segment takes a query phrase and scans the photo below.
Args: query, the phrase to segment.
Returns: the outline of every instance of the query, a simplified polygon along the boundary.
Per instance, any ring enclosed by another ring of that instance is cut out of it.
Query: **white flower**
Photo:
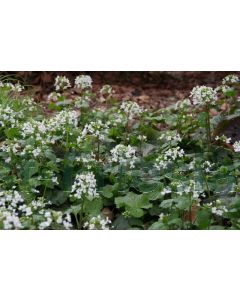
[[[134,168],[135,167],[135,163],[137,159],[136,154],[136,150],[132,147],[129,145],[127,146],[120,144],[116,146],[109,152],[111,152],[111,156],[110,161],[113,162],[118,163],[121,165],[128,166],[129,164],[130,168]]]
[[[181,196],[181,195],[185,194],[184,193],[188,195],[190,194],[193,200],[198,201],[200,194],[203,198],[203,190],[199,187],[197,187],[195,182],[194,180],[190,180],[186,182],[183,183],[185,184],[179,185],[177,187],[177,194]]]
[[[63,218],[62,222],[65,229],[68,230],[72,228],[73,227],[70,214],[68,213],[67,212]]]
[[[111,222],[108,217],[104,218],[100,215],[96,217],[92,217],[89,221],[85,222],[83,227],[86,229],[91,230],[109,230],[109,226],[107,225],[111,224]]]
[[[236,152],[240,152],[240,141],[236,141],[233,145],[234,151]]]
[[[176,102],[175,107],[176,111],[178,109],[181,109],[189,107],[191,105],[191,101],[188,99],[184,99],[184,100]]]
[[[19,217],[15,215],[5,211],[6,212],[3,212],[4,219],[3,224],[5,230],[14,229],[21,229],[22,227],[21,221],[20,221]]]
[[[105,85],[101,88],[100,93],[100,94],[104,96],[107,95],[111,95],[113,91],[111,86],[109,85]]]
[[[88,95],[84,95],[80,97],[76,97],[74,102],[74,106],[77,108],[87,108],[89,106],[91,99],[92,98]]]
[[[69,79],[65,76],[57,76],[55,79],[55,84],[54,82],[55,89],[56,91],[63,90],[70,88],[71,86]]]
[[[75,84],[76,88],[83,90],[89,88],[93,87],[92,86],[92,80],[90,76],[86,75],[80,75],[75,78]]]
[[[172,161],[176,160],[179,156],[179,158],[183,157],[185,152],[183,151],[185,150],[181,149],[178,145],[177,147],[168,149],[164,154],[164,159],[167,161]]]
[[[59,184],[58,179],[55,175],[54,177],[51,178],[53,179],[51,179],[53,183]]]
[[[72,110],[68,111],[69,110],[62,110],[61,112],[57,113],[54,117],[50,118],[46,124],[47,132],[48,132],[52,134],[49,138],[49,140],[51,143],[55,143],[55,139],[56,139],[60,138],[58,136],[54,137],[53,134],[60,131],[63,135],[64,133],[65,135],[67,127],[76,128],[78,124],[78,114],[76,111]]]
[[[0,87],[5,87],[9,89],[14,92],[20,92],[24,90],[24,87],[22,86],[18,83],[14,84],[10,83],[2,83],[1,81]]]
[[[217,136],[216,135],[215,140],[218,141],[219,140],[227,144],[230,144],[231,140],[231,138],[232,137],[228,138],[224,135],[220,136],[221,137]]]
[[[217,93],[213,88],[205,86],[197,86],[193,88],[190,94],[190,96],[192,99],[194,105],[202,105],[208,103],[214,103],[217,99]]]
[[[143,113],[144,110],[135,102],[131,101],[125,101],[127,102],[122,102],[120,109],[123,110],[130,120],[137,116],[138,116]]]
[[[42,150],[38,147],[32,151],[32,153],[34,157],[38,157],[40,155],[41,151]]]
[[[227,209],[226,207],[222,205],[218,205],[216,208],[215,206],[211,208],[212,213],[216,215],[220,216],[224,215],[222,214],[229,211]],[[217,200],[216,203],[218,204],[220,203],[217,203]]]
[[[195,160],[194,158],[190,163],[189,166],[189,170],[193,170],[195,166],[196,161]]]
[[[163,195],[163,196],[167,194],[169,194],[173,191],[168,187],[166,188],[165,188],[161,191],[161,195]]]
[[[8,163],[11,161],[11,157],[7,157],[9,158],[5,159],[5,162]]]
[[[166,169],[168,164],[168,161],[166,161],[161,157],[163,156],[161,156],[157,158],[155,164],[154,163],[155,168],[159,170]]]
[[[48,96],[48,100],[51,100],[55,102],[58,101],[59,97],[61,97],[61,94],[56,92],[51,92]]]
[[[96,182],[95,175],[91,172],[84,174],[77,174],[75,178],[74,185],[73,183],[71,192],[72,196],[76,198],[76,199],[80,199],[85,196],[90,198],[91,199],[98,197],[98,194],[96,190]]]
[[[25,137],[29,135],[32,135],[34,132],[34,128],[32,124],[33,123],[27,122],[25,122],[22,127],[22,136]]]
[[[165,215],[166,214],[162,213],[159,215],[159,219],[162,220],[163,220]]]
[[[222,83],[223,85],[231,83],[238,83],[239,81],[239,77],[236,75],[227,75],[222,81]]]
[[[31,207],[26,207],[25,212],[26,216],[28,216],[32,215],[32,212]]]
[[[158,138],[161,140],[172,141],[176,142],[180,142],[182,140],[181,136],[177,133],[173,131],[174,132],[169,132],[161,134],[162,135]]]
[[[209,161],[205,161],[202,165],[204,170],[205,170],[206,173],[210,173],[211,168],[214,166],[214,162],[212,165]]]
[[[108,135],[109,131],[109,128],[108,123],[104,123],[100,120],[96,120],[98,121],[89,122],[91,123],[85,125],[84,129],[82,131],[81,135],[79,136],[77,141],[80,142],[88,135],[91,136],[98,138],[100,141],[104,141]]]
[[[139,141],[144,142],[148,139],[147,138],[145,135],[138,135],[137,138]]]
[[[14,111],[11,107],[0,104],[0,126],[5,127],[17,127],[19,124],[19,119],[22,119],[23,115],[23,114],[21,111],[17,112]]]

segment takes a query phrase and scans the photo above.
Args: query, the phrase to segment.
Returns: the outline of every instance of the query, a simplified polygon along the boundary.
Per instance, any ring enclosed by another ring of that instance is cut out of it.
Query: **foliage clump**
[[[172,229],[240,229],[240,141],[232,136],[227,136],[219,130],[222,124],[240,117],[239,78],[235,75],[226,76],[218,87],[202,86],[194,87],[188,98],[169,107],[155,111],[147,110],[132,101],[119,102],[115,99],[112,87],[108,85],[103,86],[98,93],[93,93],[91,76],[79,75],[72,84],[66,76],[57,76],[54,86],[55,90],[48,96],[50,116],[45,115],[42,107],[27,95],[27,91],[19,84],[0,82],[0,229]],[[77,91],[77,95],[71,97],[65,92],[72,87]]]

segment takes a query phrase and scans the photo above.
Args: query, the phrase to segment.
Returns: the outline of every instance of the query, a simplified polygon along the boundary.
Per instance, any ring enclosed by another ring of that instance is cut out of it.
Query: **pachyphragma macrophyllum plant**
[[[53,90],[48,96],[49,114],[45,116],[43,108],[27,95],[28,91],[17,82],[0,82],[0,229],[73,229],[96,230],[141,229],[240,229],[240,143],[237,133],[230,135],[226,132],[215,132],[222,122],[240,117],[239,84],[238,74],[231,74],[224,78],[218,87],[198,86],[191,91],[189,99],[184,99],[169,107],[159,110],[147,110],[132,100],[121,102],[114,98],[114,92],[111,86],[105,85],[95,94],[91,77],[87,75],[78,75],[73,82],[65,76],[57,76],[53,85]]]

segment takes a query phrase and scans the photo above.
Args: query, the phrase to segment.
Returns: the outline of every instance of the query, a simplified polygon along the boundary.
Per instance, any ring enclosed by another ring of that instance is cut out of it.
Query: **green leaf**
[[[39,168],[39,163],[37,161],[33,160],[30,160],[26,162],[23,169],[23,176],[25,181],[29,180],[32,176],[38,172]]]
[[[77,204],[79,205],[73,205],[66,211],[69,213],[73,213],[74,215],[78,215],[76,214],[80,213],[81,209],[81,204]]]
[[[184,210],[189,209],[192,204],[191,198],[190,200],[189,197],[179,197],[176,202],[176,207],[180,209],[180,210]]]
[[[119,230],[124,230],[131,229],[130,225],[129,225],[128,221],[124,216],[120,215],[115,219],[115,222],[114,220],[113,225],[114,229]]]
[[[152,207],[152,205],[149,201],[148,196],[144,194],[138,195],[132,192],[129,192],[126,196],[122,197],[119,197],[115,198],[115,203],[118,208],[124,207],[128,212],[131,216],[138,218],[142,217],[144,214],[144,210],[142,209],[147,209]]]
[[[142,150],[143,156],[143,157],[147,156],[150,152],[152,152],[153,149],[155,149],[155,146],[151,144],[147,143],[144,143]]]
[[[160,205],[160,207],[165,208],[169,208],[173,205],[174,201],[173,199],[166,199],[168,200],[163,200]]]
[[[48,199],[52,204],[57,205],[62,205],[68,198],[68,193],[67,193],[63,191],[58,190],[54,190],[54,191],[49,192],[49,194],[47,198],[50,198]]]
[[[159,230],[164,229],[165,225],[161,222],[156,222],[154,223],[147,229],[152,230]]]
[[[101,192],[102,196],[106,198],[110,198],[109,199],[113,197],[113,193],[114,187],[113,185],[107,185],[105,186],[104,186]]]
[[[198,121],[200,126],[204,128],[206,124],[207,113],[206,112],[202,112],[198,114]]]
[[[71,191],[71,187],[73,183],[73,176],[74,178],[73,172],[73,168],[68,166],[65,166],[63,170],[62,180],[63,184],[63,190],[66,191]]]
[[[16,138],[19,134],[19,129],[17,128],[9,128],[11,129],[6,129],[5,132],[6,136],[8,137],[6,138],[13,139],[15,136]]]
[[[54,152],[50,151],[52,150],[47,149],[44,154],[46,154],[44,155],[52,161],[56,161],[56,154],[55,156]]]
[[[103,203],[101,198],[97,198],[90,201],[88,200],[87,199],[84,203],[84,212],[89,215],[92,216],[96,216],[100,214],[103,207]]]
[[[205,210],[199,210],[198,212],[197,210],[196,225],[201,229],[206,229],[210,226],[211,220],[211,213],[209,211]]]

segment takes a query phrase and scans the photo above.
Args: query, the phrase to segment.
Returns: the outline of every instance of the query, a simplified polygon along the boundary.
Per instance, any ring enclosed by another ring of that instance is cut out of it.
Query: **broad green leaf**
[[[152,206],[151,202],[150,204],[147,195],[141,194],[142,195],[138,195],[132,192],[129,192],[126,196],[120,197],[115,198],[115,203],[118,208],[124,207],[132,216],[138,218],[143,216],[144,214],[144,210],[142,209],[147,209],[152,207]]]
[[[23,168],[23,174],[24,180],[29,180],[32,176],[38,172],[39,168],[39,163],[36,161],[34,160],[30,160],[26,162]]]
[[[196,221],[196,225],[201,229],[206,229],[210,226],[211,222],[211,213],[209,211],[205,210],[199,210],[198,212],[197,210],[196,216],[197,214]]]
[[[99,197],[100,198],[96,198],[90,201],[89,200],[85,200],[84,205],[84,212],[88,215],[92,216],[96,216],[100,214],[103,207],[103,203],[101,198]]]
[[[185,196],[181,197],[180,197],[176,199],[176,207],[180,209],[181,210],[185,210],[190,208],[192,204],[191,198],[190,200],[189,197],[183,197]]]

